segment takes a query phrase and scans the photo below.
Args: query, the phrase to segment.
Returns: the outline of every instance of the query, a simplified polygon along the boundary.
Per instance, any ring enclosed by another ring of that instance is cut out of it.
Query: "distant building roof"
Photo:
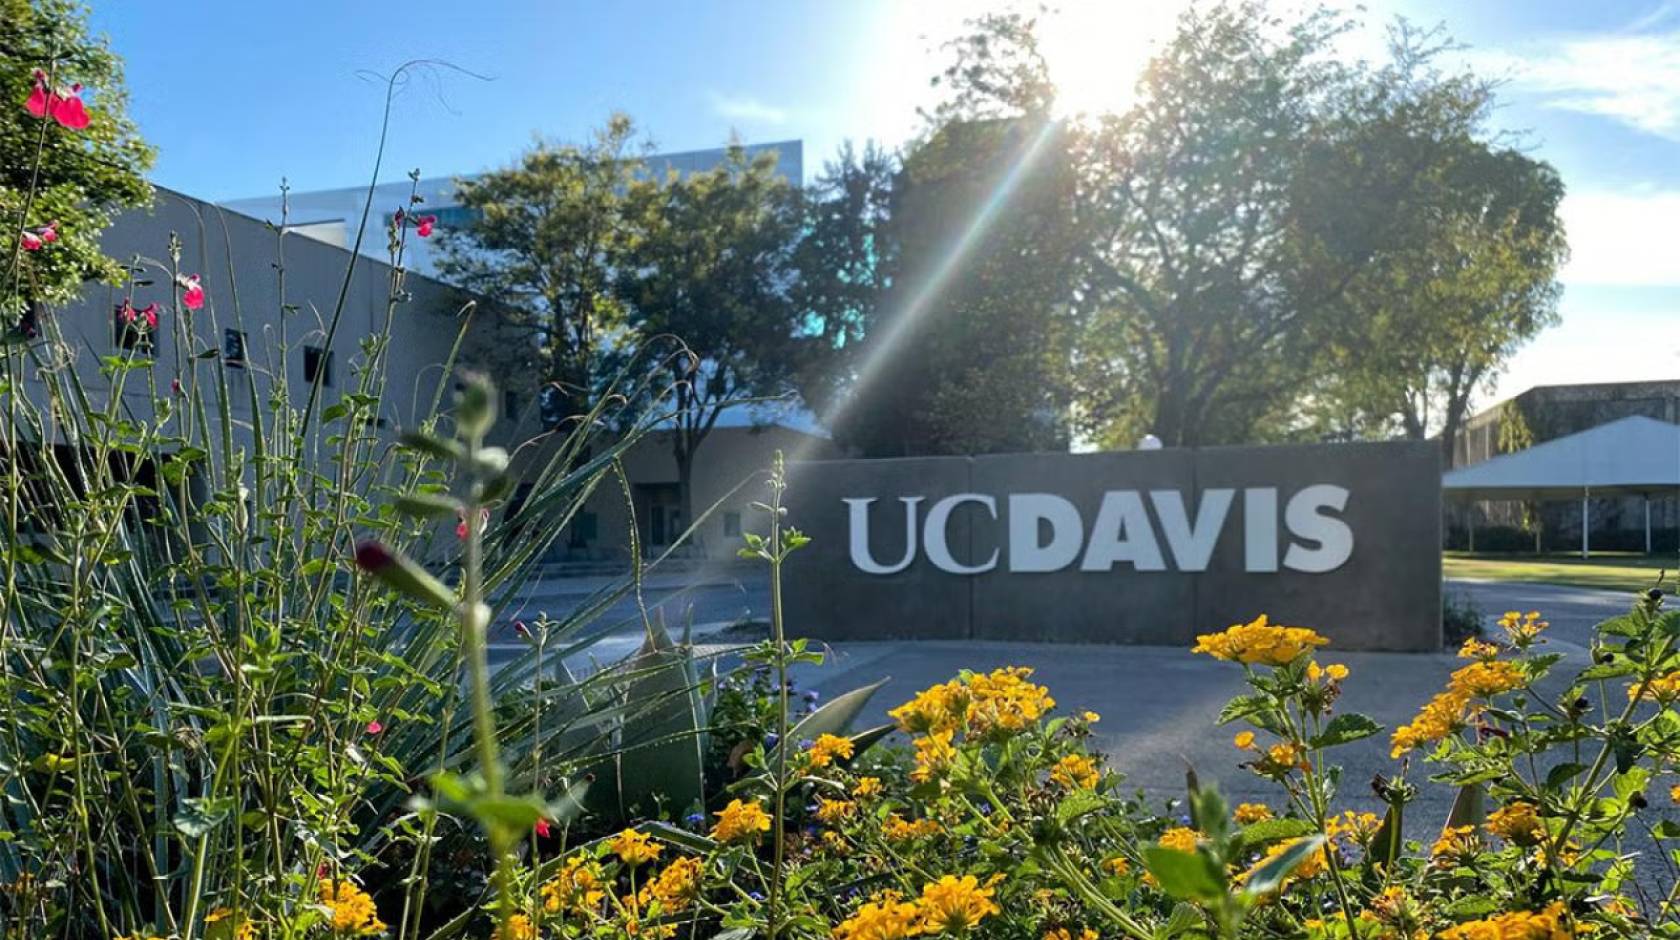
[[[1680,488],[1680,425],[1642,416],[1630,416],[1446,473],[1443,478],[1443,488],[1449,496],[1471,499],[1517,499],[1580,495],[1589,488],[1596,496],[1617,493],[1652,493]]]

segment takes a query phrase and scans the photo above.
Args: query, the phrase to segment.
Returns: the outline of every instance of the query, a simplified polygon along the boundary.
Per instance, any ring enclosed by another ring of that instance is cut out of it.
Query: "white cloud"
[[[1542,106],[1601,116],[1658,136],[1680,140],[1680,30],[1645,33],[1615,33],[1593,36],[1558,37],[1525,43],[1513,49],[1476,51],[1469,56],[1482,71],[1509,78],[1514,90],[1536,94]]]
[[[788,111],[751,97],[731,96],[716,92],[711,92],[711,103],[714,113],[728,120],[775,125],[786,123],[790,116]]]
[[[1680,190],[1666,190],[1647,187],[1616,191],[1584,190],[1567,194],[1560,209],[1572,253],[1560,276],[1566,284],[1644,286],[1680,285],[1680,256],[1672,236],[1673,219],[1680,218]]]

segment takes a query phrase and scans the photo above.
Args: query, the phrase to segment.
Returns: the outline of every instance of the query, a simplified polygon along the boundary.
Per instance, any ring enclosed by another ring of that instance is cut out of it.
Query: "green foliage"
[[[509,341],[499,345],[505,369],[537,377],[530,391],[544,395],[545,416],[551,425],[586,415],[614,372],[608,340],[625,325],[625,311],[611,281],[629,246],[626,199],[630,187],[645,170],[632,121],[616,113],[581,147],[539,143],[511,166],[460,182],[459,205],[480,214],[471,226],[443,230],[441,273],[490,300],[497,330]]]
[[[9,328],[34,303],[60,305],[78,297],[87,279],[120,280],[121,265],[100,253],[98,238],[117,212],[150,204],[152,190],[143,177],[155,153],[139,136],[126,111],[127,102],[120,61],[101,40],[87,34],[85,9],[70,0],[0,0],[0,85],[4,98],[0,111],[0,328]],[[29,114],[23,107],[36,68],[49,73],[54,88],[82,84],[92,122],[85,129],[72,130]],[[22,251],[19,233],[57,221],[58,240],[40,251]]]

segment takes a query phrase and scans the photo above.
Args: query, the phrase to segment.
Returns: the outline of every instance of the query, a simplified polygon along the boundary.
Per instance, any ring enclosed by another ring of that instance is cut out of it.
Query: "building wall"
[[[785,427],[772,425],[757,427],[717,427],[705,438],[694,464],[692,502],[695,514],[705,518],[688,543],[678,550],[677,556],[726,562],[734,559],[742,543],[740,531],[763,531],[766,519],[750,505],[769,496],[763,481],[778,449],[789,459],[831,459],[843,455],[829,438]],[[586,516],[574,522],[566,536],[559,540],[549,561],[617,565],[629,559],[632,510],[615,480],[603,484],[584,505]],[[674,498],[678,476],[669,433],[656,430],[627,450],[622,462],[632,491],[635,525],[648,558],[665,549],[663,544],[650,544],[655,511],[651,492],[662,489]],[[547,455],[541,448],[528,448],[520,457],[522,464],[544,460]],[[667,533],[687,528],[680,520],[664,527]]]
[[[1469,419],[1454,441],[1454,466],[1466,466],[1501,455],[1500,441],[1507,421],[1519,415],[1536,444],[1581,431],[1624,417],[1638,415],[1680,424],[1680,380],[1670,381],[1538,386]],[[1576,550],[1580,543],[1580,504],[1576,500],[1526,507],[1517,501],[1483,503],[1467,509],[1456,507],[1449,511],[1448,546],[1465,547],[1468,542],[1468,525],[1473,515],[1478,532],[1478,549],[1533,549],[1533,529],[1523,525],[1537,511],[1544,550]],[[1591,500],[1592,545],[1604,549],[1639,550],[1644,547],[1645,501],[1637,496]],[[1680,499],[1666,497],[1650,500],[1653,549],[1671,552],[1676,546],[1676,527],[1680,525]]]

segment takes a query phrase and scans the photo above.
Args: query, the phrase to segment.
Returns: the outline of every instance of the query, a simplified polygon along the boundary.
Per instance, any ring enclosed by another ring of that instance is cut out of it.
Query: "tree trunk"
[[[672,541],[681,533],[694,525],[692,493],[692,476],[695,446],[680,442],[683,435],[679,434],[679,442],[673,452],[677,467],[679,494],[678,506],[679,516],[678,532],[672,533]],[[701,547],[701,540],[697,533],[694,541],[696,549]]]

